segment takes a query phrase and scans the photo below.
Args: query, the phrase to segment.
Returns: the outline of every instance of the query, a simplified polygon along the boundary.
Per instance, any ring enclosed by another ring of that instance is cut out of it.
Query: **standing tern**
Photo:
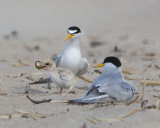
[[[58,68],[56,67],[56,63],[52,60],[45,60],[42,62],[38,61],[36,62],[36,66],[38,69],[42,69],[47,71],[49,76],[49,77],[54,84],[56,84],[57,88],[57,93],[61,93],[63,88],[69,88],[69,89],[64,95],[64,96],[70,92],[71,91],[72,91],[75,85],[76,79],[75,81],[75,76],[70,70],[62,68]],[[60,91],[58,90],[60,87]]]
[[[120,60],[118,58],[114,57],[110,56],[112,57],[107,57],[105,58],[103,63],[100,64],[95,66],[94,68],[103,67],[104,65],[104,71],[101,75],[97,77],[91,85],[86,94],[82,98],[75,100],[71,100],[68,102],[74,103],[85,104],[98,103],[98,102],[102,103],[106,103],[107,101],[112,102],[118,101],[119,102],[128,102],[133,98],[135,94],[135,90],[134,86],[130,83],[124,80],[123,76],[122,75],[122,69]]]
[[[54,60],[56,64],[57,67],[60,67],[68,69],[72,71],[75,75],[84,80],[90,82],[92,82],[93,81],[83,76],[82,75],[86,73],[88,69],[89,64],[86,58],[83,58],[81,54],[80,45],[81,35],[81,31],[78,27],[74,26],[71,27],[69,27],[67,31],[69,33],[66,39],[65,40],[67,43],[64,49],[61,54],[58,55]],[[46,78],[48,79],[45,79],[31,83],[29,84],[39,84],[48,83],[48,88],[50,88],[50,82],[51,82],[50,78]]]
[[[81,31],[78,27],[74,26],[70,27],[69,27],[67,31],[69,33],[65,41],[66,43],[67,41],[67,43],[64,49],[61,54],[57,56],[55,60],[57,68],[58,67],[60,67],[70,69],[76,76],[80,76],[87,72],[88,66],[89,65],[87,60],[86,58],[82,58],[80,47]]]

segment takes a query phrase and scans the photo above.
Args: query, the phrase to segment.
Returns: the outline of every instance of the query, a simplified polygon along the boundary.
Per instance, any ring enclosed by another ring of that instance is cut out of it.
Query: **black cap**
[[[121,67],[121,63],[119,59],[113,56],[109,56],[111,57],[107,57],[105,58],[103,63],[111,63],[117,67],[117,68],[120,67]]]
[[[67,31],[68,33],[72,34],[76,34],[81,33],[81,30],[76,26],[71,26],[73,27],[69,27]]]

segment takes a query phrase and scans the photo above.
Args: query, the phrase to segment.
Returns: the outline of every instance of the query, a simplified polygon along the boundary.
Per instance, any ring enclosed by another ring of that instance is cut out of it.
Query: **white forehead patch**
[[[68,33],[72,34],[78,31],[76,30],[68,30]]]

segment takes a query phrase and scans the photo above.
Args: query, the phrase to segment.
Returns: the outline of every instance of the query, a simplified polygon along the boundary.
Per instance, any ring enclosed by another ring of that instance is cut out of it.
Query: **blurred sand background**
[[[103,122],[96,121],[93,117],[97,119],[106,118],[115,118],[120,115],[125,114],[137,108],[140,108],[140,103],[135,103],[129,106],[122,105],[110,106],[102,106],[92,109],[95,105],[87,105],[83,106],[48,103],[36,105],[32,104],[26,97],[25,91],[28,91],[31,97],[38,100],[51,98],[56,100],[73,99],[77,98],[85,94],[86,90],[76,89],[75,88],[76,94],[69,94],[64,98],[56,94],[56,89],[48,90],[42,88],[42,85],[36,85],[28,86],[28,83],[37,80],[45,75],[35,75],[31,73],[40,72],[35,69],[34,64],[35,60],[42,60],[50,57],[55,53],[60,53],[63,49],[65,45],[64,39],[66,39],[68,27],[75,25],[81,28],[83,35],[81,46],[83,56],[87,58],[90,64],[89,72],[85,75],[93,79],[100,74],[93,72],[92,66],[101,62],[102,62],[105,57],[113,55],[119,57],[123,64],[123,69],[131,68],[134,72],[133,76],[124,74],[125,77],[139,78],[139,80],[132,80],[132,81],[140,91],[142,87],[139,81],[143,79],[155,80],[158,81],[160,76],[160,25],[160,0],[79,0],[65,0],[67,1],[54,0],[0,0],[0,65],[1,69],[0,76],[0,115],[11,114],[17,114],[13,111],[16,109],[36,113],[36,112],[46,116],[44,119],[38,118],[35,120],[31,118],[22,118],[0,119],[0,128],[22,128],[20,127],[29,128],[35,127],[44,128],[101,128],[105,127],[114,128],[148,128],[153,127],[158,128],[160,125],[160,117],[159,110],[154,109],[146,110],[137,113],[124,119],[124,122],[120,121],[115,121]],[[157,99],[154,96],[159,96],[160,90],[159,86],[146,86],[144,100],[148,100],[149,105],[155,104]],[[88,86],[91,84],[78,80],[78,84]],[[23,75],[32,74],[31,77],[20,77],[23,72]],[[152,63],[152,65],[143,73],[146,67]],[[115,51],[115,45],[119,49]]]

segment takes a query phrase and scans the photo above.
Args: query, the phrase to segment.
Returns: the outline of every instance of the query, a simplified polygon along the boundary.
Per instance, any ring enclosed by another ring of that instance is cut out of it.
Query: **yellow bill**
[[[94,68],[103,67],[104,65],[104,63],[101,63],[93,67]]]
[[[73,37],[75,35],[69,34],[65,40],[65,42],[69,39]]]

